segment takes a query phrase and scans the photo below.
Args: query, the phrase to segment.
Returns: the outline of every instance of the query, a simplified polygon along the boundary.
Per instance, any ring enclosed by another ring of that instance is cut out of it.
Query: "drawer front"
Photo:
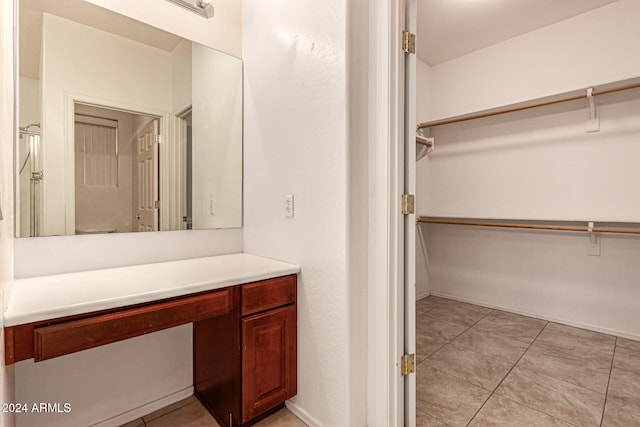
[[[215,292],[121,311],[48,326],[41,327],[34,329],[34,358],[36,362],[134,337],[228,313],[232,308],[232,302],[230,289],[224,289]]]
[[[241,289],[241,299],[242,303],[241,310],[241,315],[244,316],[263,311],[294,303],[296,302],[296,274],[262,281],[243,285]]]

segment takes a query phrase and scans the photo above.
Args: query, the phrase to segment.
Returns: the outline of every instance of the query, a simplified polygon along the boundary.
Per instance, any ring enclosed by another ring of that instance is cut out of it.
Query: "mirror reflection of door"
[[[158,230],[158,162],[158,148],[156,143],[158,136],[158,120],[152,120],[145,125],[136,135],[136,155],[137,173],[136,200],[137,212],[135,216],[137,223],[137,231],[154,231]]]
[[[74,133],[75,155],[75,234],[114,233],[158,230],[158,223],[158,159],[156,137],[159,127],[159,121],[155,117],[124,111],[87,105],[76,103],[74,107],[75,119]]]
[[[183,229],[191,230],[193,227],[193,222],[192,181],[192,151],[192,109],[189,107],[179,114],[177,116],[181,122],[179,123],[180,131],[180,143],[183,148],[183,153],[185,173],[183,208],[184,215],[183,218]]]

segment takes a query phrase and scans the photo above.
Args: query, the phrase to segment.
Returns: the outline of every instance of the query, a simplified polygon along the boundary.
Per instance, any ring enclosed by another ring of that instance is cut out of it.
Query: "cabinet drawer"
[[[295,303],[296,299],[296,275],[291,275],[248,284],[242,285],[241,296],[242,305],[241,306],[241,315],[244,316],[255,313],[290,304]]]
[[[215,292],[121,311],[37,328],[34,331],[34,358],[36,362],[111,343],[118,341],[228,313],[232,308],[231,294],[229,289],[224,289]]]

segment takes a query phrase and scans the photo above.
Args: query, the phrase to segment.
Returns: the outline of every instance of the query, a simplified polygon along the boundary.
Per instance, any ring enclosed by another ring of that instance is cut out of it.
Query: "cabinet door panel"
[[[297,348],[296,323],[296,312],[295,305],[285,307],[242,319],[243,354],[242,358],[243,370],[243,423],[282,403],[296,394],[297,368],[296,352]]]

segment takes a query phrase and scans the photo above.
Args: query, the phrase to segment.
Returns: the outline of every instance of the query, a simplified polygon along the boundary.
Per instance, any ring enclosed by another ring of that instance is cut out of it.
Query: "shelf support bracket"
[[[600,242],[598,241],[596,233],[594,229],[594,222],[588,222],[587,230],[589,235],[589,241],[587,245],[587,255],[592,256],[600,256]]]
[[[600,123],[598,115],[598,109],[595,103],[595,98],[593,94],[593,88],[587,88],[587,100],[589,107],[589,116],[586,125],[586,133],[598,132],[600,129]]]

